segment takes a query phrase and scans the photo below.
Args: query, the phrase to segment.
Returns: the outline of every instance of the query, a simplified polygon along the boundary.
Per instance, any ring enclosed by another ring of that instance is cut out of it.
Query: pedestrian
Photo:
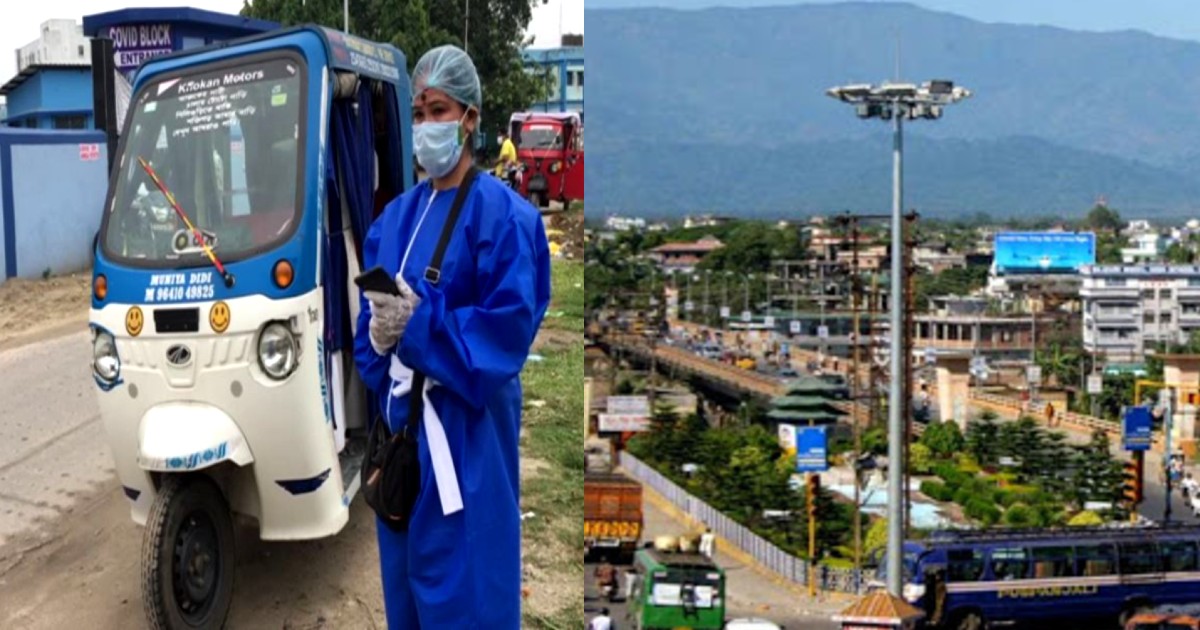
[[[397,531],[389,520],[376,519],[387,625],[394,629],[483,627],[515,630],[521,626],[521,561],[518,446],[522,392],[518,378],[551,296],[548,243],[539,213],[498,180],[475,176],[471,140],[479,130],[482,95],[475,65],[462,49],[442,45],[421,56],[412,74],[413,145],[415,157],[430,177],[391,202],[370,228],[362,246],[365,269],[381,266],[395,279],[399,296],[364,291],[355,340],[356,365],[392,433],[415,436],[418,466],[406,466],[416,477],[397,482],[417,490],[408,506],[407,528]],[[431,269],[440,242],[445,248],[440,270]],[[451,211],[462,187],[463,200],[457,222]],[[408,391],[423,380],[416,399]]]
[[[711,560],[715,550],[715,537],[710,527],[706,529],[703,535],[702,533],[700,544],[700,551],[703,555]]]
[[[588,626],[589,630],[613,630],[614,626],[610,616],[610,612],[608,608],[602,608],[600,614],[593,618]]]
[[[497,141],[500,147],[499,156],[494,172],[495,176],[506,181],[513,190],[518,190],[517,176],[519,165],[517,150],[507,131],[501,130],[498,135]]]
[[[1181,491],[1185,500],[1196,494],[1197,487],[1197,483],[1190,472],[1186,473],[1185,477],[1181,483]]]

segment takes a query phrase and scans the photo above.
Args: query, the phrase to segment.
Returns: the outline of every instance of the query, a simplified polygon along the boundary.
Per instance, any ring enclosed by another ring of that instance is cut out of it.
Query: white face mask
[[[417,160],[433,179],[438,179],[450,173],[458,163],[463,151],[463,135],[462,124],[467,114],[464,112],[463,118],[457,121],[445,122],[424,122],[413,127],[413,149]]]

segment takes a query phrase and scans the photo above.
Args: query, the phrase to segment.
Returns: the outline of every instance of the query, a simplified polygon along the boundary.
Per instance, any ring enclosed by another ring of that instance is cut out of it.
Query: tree
[[[1084,222],[1085,227],[1089,228],[1096,231],[1104,231],[1112,233],[1118,232],[1123,226],[1119,212],[1104,205],[1096,204],[1088,213]]]
[[[882,517],[873,521],[867,530],[863,543],[863,553],[864,557],[869,557],[874,553],[878,551],[883,550],[886,545],[888,536],[887,525],[887,520]]]
[[[909,459],[909,465],[912,472],[916,474],[928,474],[932,467],[933,459],[933,454],[931,448],[925,444],[919,442],[910,446]]]
[[[1119,503],[1122,492],[1123,473],[1121,464],[1114,459],[1109,449],[1110,445],[1108,436],[1105,432],[1097,430],[1093,434],[1090,442],[1086,445],[1077,448],[1074,466],[1073,490],[1076,503],[1081,506],[1088,501]]]
[[[965,443],[964,438],[956,422],[951,421],[929,423],[920,439],[920,443],[926,445],[937,457],[947,457],[961,450]]]
[[[1193,264],[1196,260],[1196,254],[1195,250],[1181,242],[1174,242],[1169,245],[1164,253],[1164,258],[1168,263],[1179,264]]]
[[[999,455],[997,441],[999,435],[1000,427],[996,421],[996,415],[991,412],[984,412],[978,420],[969,423],[965,437],[966,446],[968,451],[982,467],[996,464]]]
[[[548,73],[527,73],[521,55],[522,48],[529,43],[521,38],[531,19],[534,0],[474,0],[468,12],[464,2],[443,2],[436,0],[350,0],[351,34],[375,41],[391,43],[406,55],[410,75],[421,54],[438,45],[453,44],[466,49],[476,66],[483,92],[482,128],[488,137],[505,128],[511,113],[526,110],[531,104],[548,97],[551,84]],[[243,16],[275,21],[285,25],[316,23],[341,30],[344,26],[341,1],[331,0],[246,0],[242,10]]]

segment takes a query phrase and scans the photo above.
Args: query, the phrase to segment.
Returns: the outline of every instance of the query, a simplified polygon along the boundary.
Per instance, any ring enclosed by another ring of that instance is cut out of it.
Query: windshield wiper
[[[176,200],[174,196],[161,180],[148,162],[142,157],[138,156],[139,163],[155,185],[163,194],[168,202],[192,233],[197,242],[202,247],[204,252],[221,275],[227,288],[231,288],[234,284],[234,277],[217,258],[202,234],[196,229]]]

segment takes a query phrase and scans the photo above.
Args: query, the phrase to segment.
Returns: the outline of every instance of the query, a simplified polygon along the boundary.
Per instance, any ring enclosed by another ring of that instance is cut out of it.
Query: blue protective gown
[[[443,261],[440,283],[433,287],[423,278],[457,190],[439,191],[430,206],[432,187],[427,180],[390,203],[371,227],[363,245],[364,269],[380,264],[394,276],[415,229],[421,224],[402,276],[422,299],[395,349],[402,363],[439,383],[429,395],[445,429],[463,501],[463,509],[444,517],[423,428],[418,432],[421,489],[407,533],[395,533],[379,522],[377,529],[387,621],[391,629],[520,628],[521,582],[518,438],[523,395],[518,377],[548,305],[551,284],[548,244],[539,212],[496,179],[480,172],[463,208]],[[379,356],[369,342],[369,307],[363,298],[355,342],[355,358],[362,377],[383,410],[388,410],[390,356]],[[388,422],[394,432],[408,421],[407,395],[391,400]]]

